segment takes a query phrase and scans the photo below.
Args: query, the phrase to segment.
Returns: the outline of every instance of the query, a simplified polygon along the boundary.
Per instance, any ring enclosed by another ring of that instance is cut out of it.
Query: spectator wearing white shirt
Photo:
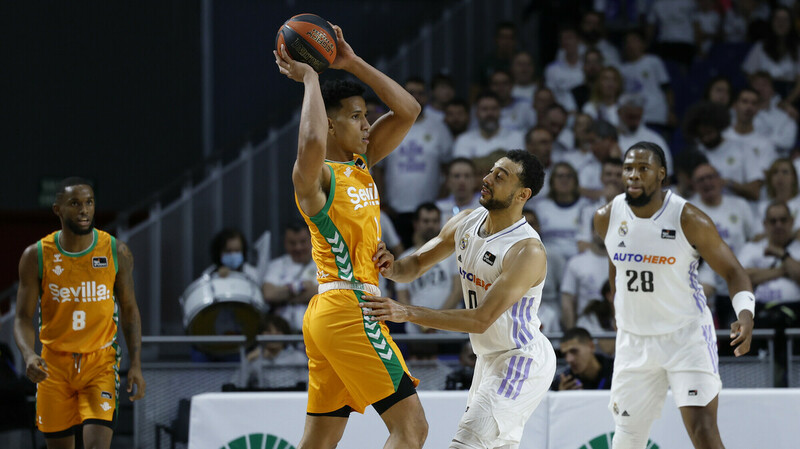
[[[462,298],[461,289],[455,255],[451,256],[428,269],[422,276],[409,283],[396,283],[397,300],[402,303],[436,309],[450,309],[457,308]],[[404,252],[398,259],[408,256],[430,240],[438,235],[441,228],[441,218],[439,209],[432,203],[423,203],[416,208],[413,224],[414,228],[413,245]],[[416,324],[408,322],[404,324],[407,332],[412,334],[441,332],[434,329],[423,328]]]
[[[713,44],[721,40],[722,36],[722,17],[715,0],[696,0],[696,11],[692,18],[692,22],[694,29],[695,46],[699,55],[707,55]]]
[[[570,129],[566,127],[568,120],[568,114],[564,107],[557,103],[550,106],[540,119],[538,124],[548,129],[554,137],[553,156],[554,160],[561,160],[575,149],[574,135]]]
[[[237,370],[232,379],[234,383],[245,389],[264,389],[268,390],[305,391],[306,387],[308,359],[304,350],[282,342],[265,342],[260,344],[254,349],[247,353],[243,371]],[[290,335],[294,333],[287,321],[277,315],[267,314],[261,319],[261,335]]]
[[[673,169],[673,157],[668,145],[661,135],[655,131],[649,128],[643,123],[643,119],[646,108],[646,101],[644,96],[640,94],[624,94],[620,97],[617,111],[618,115],[618,141],[620,149],[623,153],[636,143],[643,141],[655,143],[663,149],[665,153],[667,173],[672,173]]]
[[[756,209],[756,217],[764,217],[767,209],[768,205],[774,202],[782,202],[786,203],[793,218],[793,232],[797,231],[800,227],[800,189],[798,189],[798,177],[796,167],[789,158],[779,158],[773,162],[766,172],[765,188],[766,192],[766,197],[759,202]],[[762,234],[764,231],[761,221],[757,222],[757,234]]]
[[[583,65],[584,79],[582,83],[571,90],[572,99],[570,102],[574,107],[574,111],[581,111],[590,99],[592,94],[593,87],[595,84],[604,65],[603,57],[600,51],[596,49],[589,49],[583,55]]]
[[[552,169],[553,163],[552,157],[553,137],[549,130],[541,125],[537,125],[529,130],[525,136],[525,149],[531,154],[537,157],[543,166],[545,176],[542,188],[536,196],[530,200],[533,205],[543,198],[547,197],[549,192],[549,181]]]
[[[769,26],[767,22],[770,15],[770,8],[767,2],[755,0],[741,0],[732,2],[731,7],[725,11],[723,23],[723,33],[725,42],[735,43],[758,40],[758,36],[763,35]]]
[[[706,87],[703,99],[726,107],[727,108],[731,106],[733,99],[733,90],[731,82],[725,75],[720,75],[711,79],[711,80]]]
[[[596,120],[603,120],[610,123],[615,126],[619,125],[618,108],[618,101],[622,93],[623,85],[623,80],[619,71],[615,67],[609,66],[602,69],[593,84],[591,90],[591,95],[589,101],[583,105],[582,112],[586,113]]]
[[[378,166],[383,184],[383,204],[388,207],[397,231],[406,247],[410,245],[412,230],[411,221],[415,209],[420,202],[434,201],[439,195],[442,168],[451,158],[453,144],[450,133],[442,121],[428,117],[423,109],[401,143]],[[422,108],[428,103],[424,80],[417,77],[411,77],[405,83],[404,87],[416,99]]]
[[[478,95],[475,104],[475,114],[478,125],[476,129],[469,130],[459,136],[456,140],[453,152],[453,157],[464,157],[472,159],[481,158],[490,154],[497,149],[507,151],[522,148],[524,141],[522,132],[504,129],[499,123],[501,110],[500,102],[495,93],[486,91]]]
[[[580,190],[577,173],[573,167],[567,163],[559,162],[554,165],[550,177],[548,197],[537,202],[536,207],[537,214],[541,228],[541,237],[549,252],[557,252],[567,260],[578,252],[577,243],[577,238],[581,228],[581,211],[588,204],[588,200],[580,196]]]
[[[287,321],[294,332],[301,332],[303,319],[309,301],[317,292],[317,268],[312,258],[312,247],[310,234],[306,225],[297,223],[288,225],[284,231],[284,244],[285,254],[271,261],[267,267],[262,286],[262,291],[265,301],[271,305],[271,313],[278,315]]]
[[[534,95],[538,87],[536,78],[535,67],[532,55],[527,51],[522,50],[516,53],[512,59],[510,70],[513,80],[513,86],[511,94],[514,98],[520,99],[525,101],[532,107]]]
[[[723,193],[723,182],[717,170],[709,163],[704,163],[696,166],[692,174],[692,181],[696,196],[689,200],[708,216],[713,221],[722,240],[730,247],[734,254],[741,250],[747,241],[751,240],[756,236],[757,226],[751,209],[746,201],[738,197]],[[710,298],[719,323],[726,323],[735,321],[728,290],[727,284],[722,277],[710,270],[708,264],[704,264],[700,271],[708,270],[702,278],[709,279],[703,283],[714,289],[716,295]]]
[[[786,354],[784,328],[800,326],[800,260],[800,241],[793,239],[792,224],[793,220],[786,204],[782,202],[774,202],[767,207],[763,223],[768,238],[748,244],[738,253],[737,257],[753,284],[756,303],[756,317],[758,321],[758,327],[772,327],[776,329],[775,347],[776,363],[780,366],[785,363],[785,357],[780,356]]]
[[[535,124],[536,119],[531,102],[516,98],[512,96],[513,81],[510,73],[503,70],[498,69],[490,77],[489,89],[497,95],[501,107],[500,120],[500,126],[505,129],[514,130],[525,132]]]
[[[552,90],[546,86],[542,86],[534,93],[533,106],[535,114],[537,119],[536,123],[540,125],[546,112],[552,105],[556,104],[555,96]]]
[[[624,187],[622,175],[622,160],[618,157],[611,157],[604,160],[602,164],[601,178],[603,186],[603,193],[601,197],[594,201],[587,204],[581,212],[581,228],[578,238],[578,251],[582,252],[586,250],[590,247],[594,235],[593,228],[593,217],[595,212],[601,207],[610,202],[618,195],[624,192]]]
[[[431,82],[431,100],[424,108],[424,113],[430,118],[435,118],[444,122],[446,105],[450,103],[455,97],[455,83],[452,77],[442,73],[436,74]]]
[[[621,156],[621,152],[618,146],[618,135],[614,126],[607,122],[602,120],[594,120],[587,137],[590,144],[592,158],[586,161],[578,170],[578,177],[581,195],[589,200],[594,201],[602,197],[605,192],[605,188],[601,178],[603,162],[614,155],[618,160]]]
[[[749,75],[759,71],[765,71],[770,74],[777,87],[778,92],[786,96],[786,102],[792,105],[800,96],[800,38],[794,24],[794,17],[788,8],[780,6],[773,10],[770,22],[770,29],[765,38],[753,46],[742,64],[742,70]]]
[[[646,19],[648,25],[647,29],[648,41],[656,43],[655,51],[663,57],[679,63],[688,68],[692,63],[694,52],[695,37],[692,19],[696,12],[695,0],[654,0]]]
[[[620,66],[621,60],[619,50],[612,43],[605,39],[605,25],[604,16],[596,11],[587,11],[582,16],[579,29],[583,47],[587,50],[593,48],[598,50],[602,53],[605,64],[613,66]]]
[[[645,53],[646,45],[645,41],[641,34],[635,31],[631,31],[626,34],[625,43],[625,60],[621,66],[620,71],[624,79],[626,93],[638,93],[647,98],[644,113],[644,119],[645,123],[663,126],[674,126],[677,122],[672,109],[673,99],[669,75],[661,58],[655,55]]]
[[[754,119],[757,113],[758,95],[756,91],[750,88],[743,88],[738,94],[733,105],[734,117],[734,124],[726,129],[723,133],[723,138],[739,142],[746,148],[751,150],[755,156],[756,162],[760,163],[760,168],[765,172],[778,157],[778,152],[773,142],[766,136],[758,133],[754,126]]]
[[[560,41],[560,48],[564,50],[564,59],[554,61],[547,66],[544,73],[545,83],[553,92],[557,102],[563,105],[569,110],[574,110],[575,105],[571,104],[572,102],[571,89],[583,83],[584,79],[581,56],[578,51],[579,38],[576,30],[571,27],[564,27],[559,31]]]
[[[605,39],[605,34],[604,17],[599,13],[595,11],[587,11],[582,15],[578,31],[581,40],[578,46],[579,56],[584,57],[586,52],[593,49],[599,51],[606,65],[620,66],[621,60],[619,50],[612,43]],[[559,49],[556,55],[556,59],[564,61],[565,53],[564,49]]]
[[[797,125],[798,113],[794,107],[781,101],[779,96],[775,93],[771,75],[763,70],[750,76],[751,87],[759,93],[758,111],[754,120],[754,126],[757,132],[768,137],[773,141],[782,157],[787,157],[795,145],[798,129]]]
[[[470,119],[470,106],[464,99],[456,98],[449,102],[445,107],[445,111],[444,122],[451,134],[452,139],[454,140],[468,130]]]
[[[569,329],[575,326],[578,317],[592,300],[602,298],[601,291],[603,285],[608,279],[608,258],[602,238],[595,235],[592,240],[589,250],[578,254],[569,259],[566,265],[561,286],[561,303],[562,307],[561,324],[564,329]]]
[[[444,198],[437,200],[435,204],[440,212],[442,227],[451,218],[463,210],[480,207],[480,194],[477,190],[478,180],[475,164],[472,160],[462,157],[458,157],[450,161],[447,168],[445,184],[447,191],[450,194]]]
[[[725,186],[728,191],[749,200],[753,201],[758,199],[764,175],[752,151],[738,142],[724,138],[722,132],[730,122],[729,111],[723,106],[705,101],[701,101],[688,109],[685,118],[685,135],[696,142],[698,151],[704,154],[725,181]]]
[[[552,251],[547,251],[547,271],[545,279],[545,283],[542,292],[542,298],[539,309],[537,314],[542,324],[542,331],[546,334],[550,334],[561,331],[561,316],[560,287],[566,262],[565,258],[559,253]],[[536,213],[531,209],[523,209],[523,215],[528,223],[535,231],[541,235],[541,227]]]

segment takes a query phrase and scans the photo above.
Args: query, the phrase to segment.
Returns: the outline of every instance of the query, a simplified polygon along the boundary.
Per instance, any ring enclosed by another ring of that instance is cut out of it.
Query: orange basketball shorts
[[[308,402],[307,413],[328,413],[349,406],[355,411],[363,413],[366,407],[395,393],[404,373],[409,375],[416,387],[420,380],[411,377],[401,354],[384,323],[367,321],[358,305],[365,293],[358,290],[331,290],[314,296],[309,303],[304,319],[303,332],[309,364]]]
[[[91,353],[77,354],[66,352],[51,351],[44,347],[41,354],[47,365],[48,378],[37,384],[36,405],[36,425],[45,435],[71,431],[74,426],[87,422],[114,427],[118,402],[119,376],[118,372],[119,366],[118,351],[115,344]]]

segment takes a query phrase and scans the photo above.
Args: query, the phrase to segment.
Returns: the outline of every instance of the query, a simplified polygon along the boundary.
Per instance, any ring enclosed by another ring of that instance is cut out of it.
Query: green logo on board
[[[252,449],[256,448],[261,449],[295,449],[295,446],[287,441],[277,436],[269,434],[253,433],[254,434],[245,435],[235,438],[219,449]]]
[[[600,435],[594,438],[587,443],[579,447],[579,449],[611,449],[612,445],[612,441],[614,432],[609,433]],[[649,439],[645,449],[659,449],[659,445],[650,440]]]

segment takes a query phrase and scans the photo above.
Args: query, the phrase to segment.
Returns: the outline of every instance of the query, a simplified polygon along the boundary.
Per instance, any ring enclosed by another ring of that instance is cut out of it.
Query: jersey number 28
[[[650,271],[644,271],[638,272],[634,270],[627,270],[626,273],[628,277],[627,287],[629,292],[638,292],[640,289],[639,283],[641,286],[641,291],[646,292],[654,292],[653,279],[653,273]],[[641,282],[637,283],[637,278]]]

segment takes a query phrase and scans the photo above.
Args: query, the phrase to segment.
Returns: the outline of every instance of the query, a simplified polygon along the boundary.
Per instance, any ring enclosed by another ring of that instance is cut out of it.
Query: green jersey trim
[[[322,219],[322,217],[327,217],[327,214],[332,204],[335,193],[335,174],[332,165],[327,165],[331,175],[330,187],[329,190],[328,197],[324,206],[318,213],[313,216],[310,216],[309,219],[313,221]]]
[[[382,328],[379,321],[370,321],[368,316],[363,316],[363,325],[366,336],[383,363],[392,381],[396,391],[405,372],[403,365],[397,355],[393,350],[387,339],[383,334]],[[366,302],[363,298],[364,292],[354,289],[354,293],[359,302]]]
[[[97,229],[93,229],[93,241],[89,248],[85,250],[78,253],[73,253],[65,251],[61,246],[59,240],[60,235],[61,231],[57,231],[54,236],[54,240],[57,248],[59,252],[65,256],[75,258],[83,256],[93,251],[97,244],[99,239],[98,233]]]
[[[111,240],[112,256],[114,262],[115,274],[119,273],[118,272],[118,268],[117,249],[117,242],[115,237],[114,236],[110,236]]]
[[[38,275],[39,279],[43,279],[43,250],[42,241],[40,240],[38,241],[37,242],[37,249],[38,271]]]

